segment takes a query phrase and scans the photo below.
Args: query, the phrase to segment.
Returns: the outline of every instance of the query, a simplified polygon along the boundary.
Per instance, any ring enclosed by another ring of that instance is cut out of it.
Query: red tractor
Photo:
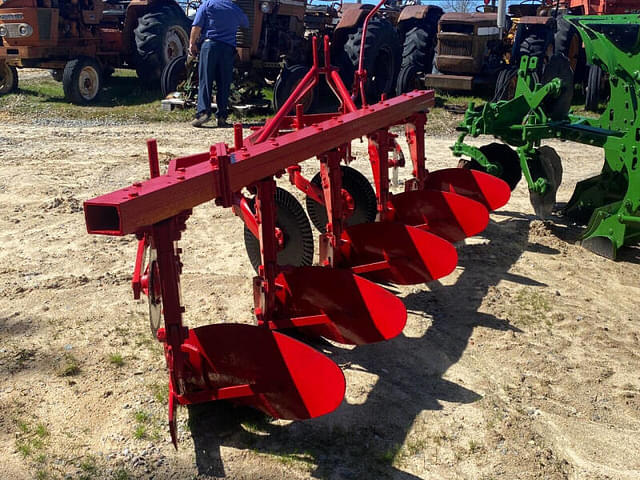
[[[53,77],[63,83],[65,97],[73,103],[84,104],[94,101],[102,88],[104,78],[112,73],[115,68],[131,68],[136,70],[139,77],[147,82],[157,82],[165,65],[175,57],[183,55],[187,49],[191,23],[182,8],[173,0],[56,0],[6,0],[0,3],[0,95],[12,92],[18,88],[18,68],[51,68]]]

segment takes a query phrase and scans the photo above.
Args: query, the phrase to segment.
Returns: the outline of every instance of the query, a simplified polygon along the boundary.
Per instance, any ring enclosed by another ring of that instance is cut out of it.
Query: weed
[[[30,429],[29,428],[28,424],[22,420],[18,420],[17,423],[17,425],[19,429],[22,433],[28,433]]]
[[[409,441],[408,441],[405,447],[406,453],[410,456],[415,455],[425,450],[426,446],[426,439],[414,439]]]
[[[122,367],[124,364],[124,360],[121,354],[117,353],[109,355],[109,362],[113,365],[118,367]]]
[[[114,480],[128,480],[131,478],[129,472],[122,468],[115,471],[113,476]]]
[[[145,438],[147,434],[147,430],[145,426],[143,425],[137,425],[136,429],[134,431],[134,438],[139,439],[143,439]]]
[[[538,324],[543,321],[547,326],[551,326],[547,320],[547,314],[551,309],[547,297],[543,294],[529,288],[523,288],[515,295],[515,308],[511,308],[510,316],[518,323],[522,325],[529,325]]]
[[[472,454],[474,454],[478,452],[482,449],[482,447],[480,443],[474,440],[470,440],[469,443],[469,452]]]
[[[49,436],[49,432],[44,424],[38,424],[36,428],[35,433],[38,437],[43,438],[45,438]]]
[[[84,473],[80,478],[83,480],[87,480],[96,475],[98,471],[98,467],[97,467],[95,458],[91,456],[87,456],[84,460],[80,462],[79,467]]]
[[[168,403],[168,383],[153,383],[149,387],[153,395],[155,400],[159,403],[165,405]]]
[[[394,445],[386,450],[380,455],[379,460],[383,463],[391,465],[395,462],[400,452],[401,447],[398,445]]]
[[[136,411],[134,415],[136,422],[141,423],[147,423],[151,418],[151,414],[147,412],[143,411]]]
[[[42,453],[38,455],[35,460],[36,462],[42,464],[46,463],[46,455],[43,453]]]
[[[27,457],[31,455],[32,451],[30,444],[24,441],[18,441],[20,442],[16,442],[16,446],[17,450],[23,457]]]
[[[50,477],[49,476],[48,473],[44,470],[38,470],[36,473],[36,479],[39,480],[45,480]]]
[[[65,354],[58,368],[57,372],[58,376],[65,377],[70,376],[74,376],[80,373],[80,369],[78,360],[70,353],[65,353]]]

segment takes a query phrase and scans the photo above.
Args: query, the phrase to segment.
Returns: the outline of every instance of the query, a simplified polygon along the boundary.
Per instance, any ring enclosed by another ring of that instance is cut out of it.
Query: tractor
[[[149,84],[159,81],[163,69],[173,58],[183,55],[187,49],[191,23],[180,5],[173,0],[5,0],[0,6],[0,95],[18,90],[18,68],[37,68],[50,69],[55,80],[62,81],[65,99],[77,104],[87,104],[96,100],[106,78],[117,68],[133,68],[142,80]]]
[[[387,1],[379,11],[372,4],[344,3],[319,4],[274,0],[259,3],[247,0],[238,2],[250,19],[250,29],[238,33],[237,41],[236,72],[234,79],[236,90],[248,90],[256,95],[263,87],[272,85],[274,90],[273,98],[274,108],[278,109],[289,96],[311,65],[314,54],[310,37],[329,35],[332,60],[347,87],[352,88],[356,85],[355,74],[360,67],[360,47],[363,43],[366,53],[363,57],[364,67],[369,74],[365,85],[367,101],[377,101],[383,95],[390,97],[396,95],[398,81],[406,91],[414,87],[413,78],[405,65],[421,62],[431,64],[435,45],[435,33],[438,21],[443,12],[440,7],[423,5],[408,5]],[[193,102],[197,93],[197,61],[186,56],[166,67],[162,82],[163,95],[180,96],[188,102]],[[317,89],[308,91],[303,100],[305,111],[329,109],[336,106],[326,104],[334,100],[326,85],[319,85]],[[373,11],[365,36],[363,42],[363,23]],[[179,94],[169,95],[177,89]]]

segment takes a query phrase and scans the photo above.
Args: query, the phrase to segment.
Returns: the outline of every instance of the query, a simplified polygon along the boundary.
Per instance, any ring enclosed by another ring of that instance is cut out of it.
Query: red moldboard
[[[341,369],[325,355],[297,340],[264,327],[238,324],[214,324],[191,329],[185,344],[194,375],[186,380],[188,393],[206,390],[212,390],[239,385],[249,384],[256,393],[252,396],[239,398],[234,401],[252,406],[276,418],[291,419],[308,419],[329,413],[339,406],[344,396],[345,380]]]
[[[498,209],[505,205],[509,200],[511,192],[507,183],[496,177],[480,171],[461,168],[451,168],[430,172],[423,188],[446,191],[450,191],[477,201],[481,203],[491,211]]]
[[[403,285],[425,283],[445,276],[453,271],[457,263],[457,252],[452,244],[434,234],[397,222],[375,222],[348,227],[343,233],[342,238],[345,242],[341,248],[342,254],[341,266],[353,267],[384,261],[388,262],[388,267],[384,269],[360,274],[376,282],[390,282]]]
[[[276,278],[276,283],[284,288],[277,293],[281,304],[280,314],[286,318],[300,317],[324,314],[328,316],[332,323],[297,328],[304,333],[324,337],[337,342],[348,344],[365,344],[388,340],[400,334],[405,326],[407,318],[406,308],[400,299],[385,289],[347,270],[323,267],[298,267],[285,270]]]
[[[416,190],[394,195],[391,200],[396,215],[395,220],[413,226],[419,226],[424,230],[435,234],[451,242],[457,242],[481,232],[487,227],[489,219],[489,213],[483,204],[464,196],[453,193],[436,190]]]

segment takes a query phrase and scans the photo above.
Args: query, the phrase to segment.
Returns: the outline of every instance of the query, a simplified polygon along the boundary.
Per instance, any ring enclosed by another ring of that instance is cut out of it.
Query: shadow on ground
[[[514,276],[507,273],[528,246],[529,221],[508,219],[497,223],[492,222],[485,233],[490,242],[462,246],[459,250],[459,264],[464,270],[455,285],[444,286],[434,281],[429,289],[407,295],[404,300],[409,313],[432,319],[432,323],[421,338],[411,338],[403,335],[391,341],[348,350],[331,346],[327,354],[344,368],[365,371],[379,377],[364,403],[356,405],[344,402],[336,412],[321,418],[284,425],[275,424],[259,412],[246,408],[236,408],[223,402],[193,406],[189,412],[189,424],[194,441],[197,466],[199,475],[221,477],[229,475],[220,457],[220,446],[226,446],[271,455],[286,464],[298,461],[306,463],[313,478],[332,479],[384,478],[405,479],[419,478],[393,467],[393,457],[405,440],[417,416],[422,410],[442,410],[441,402],[472,403],[482,398],[478,393],[443,378],[448,369],[460,359],[476,326],[520,332],[503,319],[478,311],[489,288],[506,278],[514,282]],[[530,279],[518,277],[523,284],[531,284]]]

